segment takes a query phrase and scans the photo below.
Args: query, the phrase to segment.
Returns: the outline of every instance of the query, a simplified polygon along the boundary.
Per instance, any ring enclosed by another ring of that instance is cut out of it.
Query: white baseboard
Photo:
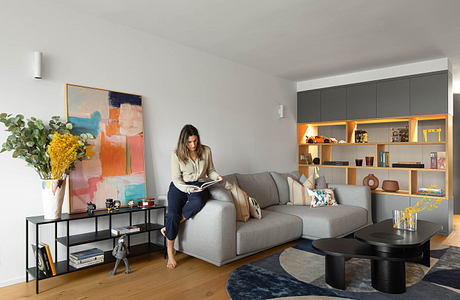
[[[16,279],[11,279],[6,281],[0,282],[0,288],[12,285],[19,283],[25,282],[25,276],[21,276],[23,277],[14,278]],[[29,275],[29,279],[31,278]]]

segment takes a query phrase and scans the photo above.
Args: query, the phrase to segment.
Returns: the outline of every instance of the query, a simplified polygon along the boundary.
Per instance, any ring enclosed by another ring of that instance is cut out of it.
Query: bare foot
[[[172,259],[168,259],[167,266],[168,269],[172,270],[176,268],[177,264],[177,263],[174,259],[174,258]]]

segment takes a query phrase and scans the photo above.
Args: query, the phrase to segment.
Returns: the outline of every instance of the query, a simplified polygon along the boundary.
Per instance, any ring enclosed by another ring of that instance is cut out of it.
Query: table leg
[[[421,246],[422,248],[422,254],[423,252],[422,258],[420,263],[425,266],[430,267],[430,241],[429,239],[426,243]]]
[[[26,218],[26,270],[25,268],[26,276],[26,282],[29,282],[28,265],[28,221]]]
[[[325,279],[328,284],[333,287],[338,289],[345,290],[345,258],[342,256],[336,256],[326,255],[325,260]]]
[[[36,289],[36,294],[40,293],[39,292],[39,264],[38,260],[39,250],[38,246],[39,240],[39,225],[38,223],[35,225],[36,229],[36,242],[35,240],[36,246],[36,251],[35,255],[36,255],[35,259],[36,273],[35,271]]]
[[[371,270],[372,286],[376,289],[382,292],[396,294],[403,293],[406,291],[405,268],[405,262],[403,261],[372,260],[371,261]]]

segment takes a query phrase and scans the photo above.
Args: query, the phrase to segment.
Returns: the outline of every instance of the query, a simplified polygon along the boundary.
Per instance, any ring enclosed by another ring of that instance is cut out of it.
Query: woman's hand
[[[216,179],[216,180],[220,180],[219,184],[223,183],[223,177],[222,176],[218,176]]]
[[[190,193],[194,193],[203,191],[203,189],[190,189]]]

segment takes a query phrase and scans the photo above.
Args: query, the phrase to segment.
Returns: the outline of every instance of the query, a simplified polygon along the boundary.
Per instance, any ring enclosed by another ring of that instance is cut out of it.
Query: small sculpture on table
[[[123,260],[123,261],[125,265],[125,273],[127,274],[131,272],[128,261],[127,256],[128,254],[129,256],[129,251],[128,246],[126,242],[127,235],[125,234],[118,239],[118,243],[117,244],[114,248],[112,252],[112,254],[116,259],[115,265],[113,271],[109,273],[114,276],[121,260]]]
[[[106,200],[105,204],[108,211],[110,213],[113,208],[113,199],[109,198],[107,199]]]
[[[114,200],[113,204],[113,208],[116,210],[118,210],[121,206],[121,201],[119,200]]]
[[[96,205],[94,203],[90,202],[88,202],[87,205],[87,212],[89,216],[93,216],[94,212],[95,208],[96,210]]]
[[[132,209],[134,206],[134,200],[129,200],[128,203],[129,207]]]

